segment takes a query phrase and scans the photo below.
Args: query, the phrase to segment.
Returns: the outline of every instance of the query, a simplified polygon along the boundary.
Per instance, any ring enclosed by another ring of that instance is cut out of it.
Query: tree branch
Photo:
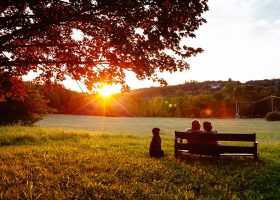
[[[79,65],[92,65],[105,64],[109,64],[109,61],[107,60],[89,61],[79,61],[61,60],[62,61],[48,60],[37,61],[35,60],[31,61],[27,60],[18,60],[14,61],[8,61],[0,62],[0,66],[21,66],[32,65],[49,64],[47,65],[62,64]]]
[[[10,45],[4,45],[0,46],[0,49],[4,49],[17,48],[33,48],[31,47],[36,48],[43,47],[41,48],[48,47],[77,47],[82,45],[72,44],[49,44],[39,43],[37,44],[26,44]]]

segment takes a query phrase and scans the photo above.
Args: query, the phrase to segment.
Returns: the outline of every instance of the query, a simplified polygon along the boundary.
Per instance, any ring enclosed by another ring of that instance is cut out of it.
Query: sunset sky
[[[209,0],[209,10],[204,16],[209,23],[202,25],[197,32],[197,38],[189,42],[195,47],[202,47],[205,52],[186,61],[190,64],[190,70],[184,72],[172,74],[166,73],[159,75],[166,79],[170,85],[179,84],[193,80],[201,81],[208,80],[228,80],[229,78],[243,82],[250,80],[254,80],[280,78],[280,0],[229,0],[225,1],[219,0]],[[157,84],[147,81],[136,81],[132,75],[128,75],[127,81],[132,89],[144,87],[157,86]],[[66,87],[73,89],[79,90],[76,83],[66,82]]]

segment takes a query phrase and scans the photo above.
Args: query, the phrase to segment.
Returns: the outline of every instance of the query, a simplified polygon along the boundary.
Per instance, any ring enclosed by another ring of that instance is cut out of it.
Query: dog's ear
[[[159,132],[161,130],[158,128],[154,128],[153,127],[152,132]]]

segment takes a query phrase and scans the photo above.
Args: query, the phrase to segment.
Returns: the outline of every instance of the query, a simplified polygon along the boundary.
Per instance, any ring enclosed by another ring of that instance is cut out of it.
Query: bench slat
[[[221,153],[217,155],[221,156],[254,156],[254,154],[250,153]],[[186,150],[179,150],[179,152],[186,153],[190,153],[190,151]]]
[[[254,154],[246,153],[221,153],[220,156],[254,156]]]
[[[176,130],[175,134],[175,138],[186,139],[203,140],[208,141],[212,140],[221,141],[256,141],[256,134],[254,133],[250,134],[246,134],[222,133],[215,134],[205,133],[195,133],[177,132]]]
[[[210,153],[212,152],[217,153],[215,152],[224,153],[254,153],[254,147],[242,146],[232,146],[220,145],[216,146],[212,145],[196,145],[182,144],[178,143],[177,146],[178,149],[185,149],[193,151],[209,152]]]

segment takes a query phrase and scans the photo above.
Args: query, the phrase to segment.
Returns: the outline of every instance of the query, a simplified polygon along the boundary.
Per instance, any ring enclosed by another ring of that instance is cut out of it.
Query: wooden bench
[[[181,153],[186,153],[206,155],[225,156],[253,156],[255,161],[258,159],[257,148],[258,143],[256,140],[256,133],[250,134],[243,134],[221,133],[216,134],[210,133],[205,133],[201,132],[195,133],[190,133],[175,131],[175,141],[174,152],[175,158],[183,154]],[[209,144],[209,141],[235,141],[242,142],[243,145],[223,145],[221,144],[217,145],[213,145]],[[199,141],[198,143],[192,144],[188,143],[187,140],[190,141],[190,140],[195,141]],[[244,145],[244,141],[246,144]],[[208,140],[208,145],[207,143]]]

